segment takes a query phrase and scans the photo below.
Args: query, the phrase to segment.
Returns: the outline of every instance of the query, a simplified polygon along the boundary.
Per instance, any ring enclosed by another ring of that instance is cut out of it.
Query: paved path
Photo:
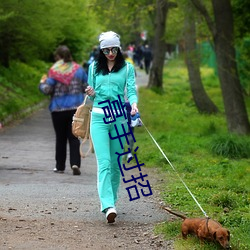
[[[139,87],[143,87],[147,86],[148,82],[148,75],[145,74],[144,71],[137,68],[136,71],[136,82],[138,86]]]
[[[0,221],[4,218],[22,218],[25,220],[38,220],[49,219],[55,221],[88,222],[95,223],[95,230],[104,230],[105,220],[104,215],[100,213],[99,201],[97,193],[96,182],[96,162],[94,153],[82,160],[82,176],[73,176],[68,162],[66,170],[64,174],[57,174],[52,171],[55,165],[54,156],[54,133],[48,109],[46,107],[39,110],[31,116],[8,128],[0,129]],[[129,201],[128,195],[123,184],[120,190],[120,197],[117,207],[119,213],[116,224],[120,224],[124,226],[131,226],[135,222],[141,225],[149,224],[150,225],[166,220],[167,216],[159,207],[159,201],[156,194],[148,197],[142,197],[136,201]],[[27,244],[22,248],[17,245],[13,248],[7,248],[8,244],[15,244],[0,237],[0,249],[26,249]],[[148,173],[148,178],[152,186],[158,182],[157,175],[151,170],[143,169],[143,173]],[[142,86],[148,77],[141,73],[138,76],[138,85]],[[47,249],[45,248],[39,248],[39,243],[36,243],[38,247],[32,249]],[[71,248],[59,248],[57,249],[72,249]],[[94,247],[89,249],[99,249]],[[144,249],[154,249],[152,247]]]

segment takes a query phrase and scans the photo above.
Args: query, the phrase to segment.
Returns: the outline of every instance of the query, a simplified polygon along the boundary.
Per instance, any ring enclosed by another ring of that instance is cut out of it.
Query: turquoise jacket
[[[93,107],[98,107],[100,108],[106,106],[106,104],[97,104],[100,102],[109,100],[111,102],[117,100],[119,95],[123,105],[125,101],[124,95],[126,94],[130,104],[137,103],[138,101],[135,81],[135,73],[134,66],[127,62],[126,65],[117,72],[111,72],[107,75],[97,74],[95,72],[95,61],[89,66],[88,77],[88,84],[95,89],[95,97],[90,99],[94,100],[93,101]]]

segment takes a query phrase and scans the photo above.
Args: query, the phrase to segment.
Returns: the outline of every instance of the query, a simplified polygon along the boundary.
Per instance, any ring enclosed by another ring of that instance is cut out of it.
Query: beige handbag
[[[92,141],[90,135],[90,118],[92,107],[92,103],[86,103],[88,96],[86,95],[84,99],[84,101],[77,109],[73,117],[72,126],[72,132],[74,136],[78,138],[81,142],[80,147],[80,154],[82,158],[84,158],[88,155],[90,151],[94,152],[93,150],[93,146]],[[85,154],[83,151],[83,146],[89,139],[89,148]]]

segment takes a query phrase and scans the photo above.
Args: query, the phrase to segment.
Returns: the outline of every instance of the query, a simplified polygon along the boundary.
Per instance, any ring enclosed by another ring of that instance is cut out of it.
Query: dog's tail
[[[174,212],[170,209],[166,207],[162,206],[162,208],[172,214],[185,220],[187,217],[184,215],[180,214],[176,212]]]

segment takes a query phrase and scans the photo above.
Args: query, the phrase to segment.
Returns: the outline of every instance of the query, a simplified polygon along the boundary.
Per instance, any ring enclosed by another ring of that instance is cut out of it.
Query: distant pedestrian
[[[144,65],[146,74],[150,73],[149,72],[150,66],[151,66],[151,62],[153,58],[152,52],[148,45],[146,43],[143,53],[144,61]]]
[[[141,69],[143,69],[143,61],[142,63],[143,55],[143,48],[140,44],[139,46],[135,47],[134,54],[134,58],[135,58],[134,60],[136,65]]]
[[[94,46],[91,52],[90,53],[89,58],[87,62],[87,67],[88,65],[87,70],[88,70],[89,65],[94,61],[96,60],[99,54],[99,50],[98,46]]]
[[[73,175],[79,175],[81,174],[80,170],[81,160],[79,149],[80,143],[78,139],[72,133],[72,118],[77,108],[84,101],[84,85],[86,88],[87,78],[87,74],[80,65],[73,61],[70,51],[67,46],[60,46],[56,49],[54,57],[56,61],[49,71],[48,76],[44,76],[41,80],[39,87],[40,91],[46,95],[50,95],[51,97],[49,108],[51,115],[56,137],[56,150],[55,155],[56,165],[53,171],[57,173],[64,173],[66,166],[67,146],[67,142],[69,142],[69,149],[70,165],[73,171]]]

